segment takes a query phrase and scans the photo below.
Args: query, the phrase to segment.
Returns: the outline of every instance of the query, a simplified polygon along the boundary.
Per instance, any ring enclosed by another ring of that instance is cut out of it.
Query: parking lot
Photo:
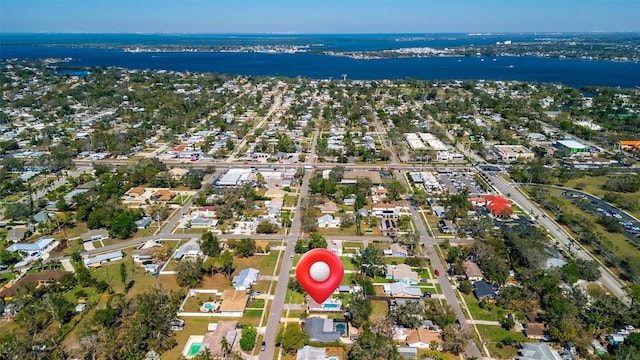
[[[437,178],[444,192],[448,190],[452,194],[456,194],[467,190],[469,194],[481,194],[485,193],[482,188],[482,187],[478,185],[476,181],[470,173],[450,172],[443,172],[438,174]]]
[[[581,199],[589,201],[588,211],[597,216],[612,217],[616,218],[618,222],[624,229],[623,234],[635,241],[640,241],[640,223],[616,207],[609,204],[597,198],[590,195],[575,191],[571,191],[567,190],[562,193],[563,196],[574,199]]]

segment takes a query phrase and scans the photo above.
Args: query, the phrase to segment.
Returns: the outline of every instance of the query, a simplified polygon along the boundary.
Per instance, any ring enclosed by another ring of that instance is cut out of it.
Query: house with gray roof
[[[395,282],[390,284],[389,285],[389,292],[392,297],[418,298],[422,296],[422,292],[420,288],[403,282]]]
[[[33,216],[34,221],[37,223],[42,223],[47,221],[54,216],[54,212],[50,211],[46,211],[44,210],[37,213],[37,214]]]
[[[338,341],[341,335],[340,332],[336,331],[333,323],[333,319],[326,319],[318,317],[310,317],[305,320],[304,325],[306,330],[309,334],[310,338],[309,337],[310,341],[325,342],[331,342]]]
[[[317,223],[319,228],[335,228],[339,227],[341,223],[340,218],[335,218],[331,215],[327,214],[317,218]]]
[[[135,223],[138,229],[144,229],[148,227],[152,222],[152,219],[149,217],[144,217],[136,221],[135,222]]]
[[[190,223],[192,228],[212,228],[216,227],[218,223],[218,219],[212,219],[204,217],[196,217],[189,221],[191,222]]]
[[[85,242],[92,241],[98,241],[109,238],[109,233],[106,229],[102,228],[100,229],[93,229],[86,232],[80,235],[81,239]]]
[[[204,255],[198,243],[188,243],[181,246],[174,254],[174,258],[178,260],[182,260],[184,258],[192,258],[203,257]]]
[[[78,195],[83,194],[89,191],[88,189],[80,189],[78,188],[71,191],[64,196],[64,201],[68,204],[74,203],[73,202],[74,197]]]
[[[13,252],[23,252],[27,253],[36,252],[40,253],[52,246],[56,239],[50,238],[41,238],[33,243],[19,243],[13,244],[7,248],[8,251]]]
[[[492,286],[483,280],[473,283],[473,290],[474,294],[478,300],[488,299],[492,300],[496,298],[496,294]]]
[[[243,269],[237,276],[234,276],[232,282],[236,290],[245,290],[249,289],[252,285],[256,283],[260,274],[259,270],[252,268]]]
[[[7,237],[6,237],[9,242],[17,242],[22,240],[26,238],[27,233],[33,230],[27,227],[15,227],[9,230],[8,229]]]
[[[517,357],[516,360],[562,360],[561,356],[559,355],[557,351],[550,349],[546,343],[523,343],[521,348],[518,352],[520,356]]]
[[[318,348],[307,345],[297,350],[296,360],[327,360],[326,348]]]
[[[115,251],[103,254],[98,255],[92,258],[85,258],[85,265],[88,267],[94,266],[94,267],[104,263],[110,262],[122,259],[123,255],[122,251],[118,250],[119,251]]]

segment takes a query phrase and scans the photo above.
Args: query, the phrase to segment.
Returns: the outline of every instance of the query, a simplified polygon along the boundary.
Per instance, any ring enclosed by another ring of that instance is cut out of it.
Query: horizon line
[[[488,31],[466,32],[337,32],[333,33],[329,32],[88,32],[64,32],[54,31],[48,32],[12,31],[6,32],[0,31],[0,35],[21,35],[44,34],[77,35],[102,35],[106,34],[113,35],[280,35],[284,36],[289,35],[419,35],[450,34],[475,36],[484,35],[502,35],[525,34],[624,34],[640,34],[640,30],[632,31]]]

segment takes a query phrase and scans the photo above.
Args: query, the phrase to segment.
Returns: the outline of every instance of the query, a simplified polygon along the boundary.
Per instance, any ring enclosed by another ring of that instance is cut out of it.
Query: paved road
[[[253,128],[248,134],[254,134],[256,129],[258,129],[262,127],[264,123],[268,120],[275,110],[276,111],[280,106],[282,101],[282,97],[278,97],[274,100],[273,104],[266,114]],[[240,143],[236,145],[234,149],[225,162],[229,163],[233,161],[238,154],[243,149],[247,142],[248,136],[245,136]]]
[[[441,288],[443,294],[447,302],[453,309],[459,322],[463,328],[469,328],[465,317],[461,307],[456,297],[453,289],[447,275],[447,270],[440,260],[434,246],[438,241],[434,238],[429,236],[424,224],[420,217],[421,216],[417,208],[411,204],[410,209],[418,232],[420,236],[420,241],[424,246],[427,251],[428,256],[431,262],[431,266],[441,274],[436,277]],[[475,341],[471,340],[468,345],[466,352],[466,357],[476,357],[482,359],[482,354]],[[395,173],[398,181],[407,185],[405,179],[400,171]],[[409,194],[405,194],[409,198]]]
[[[492,185],[501,193],[517,203],[523,210],[535,216],[539,224],[546,228],[551,235],[559,242],[559,246],[568,250],[567,243],[574,249],[572,253],[579,258],[589,260],[594,260],[600,263],[601,281],[611,292],[625,303],[630,305],[630,300],[623,289],[623,284],[612,274],[607,269],[598,259],[594,257],[566,233],[562,229],[556,222],[551,219],[531,201],[510,183],[503,178],[498,174],[488,172],[484,172],[485,176],[489,179]],[[479,167],[478,172],[483,172]]]
[[[313,171],[306,171],[300,188],[296,210],[292,223],[290,234],[285,237],[286,248],[280,271],[276,288],[268,319],[264,337],[265,344],[265,350],[261,353],[259,358],[263,360],[272,360],[275,352],[275,342],[280,322],[285,300],[287,287],[289,279],[289,274],[292,268],[292,259],[295,252],[295,245],[299,237],[301,225],[301,207],[303,200],[307,197],[308,191],[309,180]],[[311,153],[314,154],[320,129],[316,129],[312,143]]]

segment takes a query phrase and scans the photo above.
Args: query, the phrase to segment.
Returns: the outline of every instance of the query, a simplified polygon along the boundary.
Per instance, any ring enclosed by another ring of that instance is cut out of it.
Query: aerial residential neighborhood
[[[0,107],[0,244],[0,358],[13,359],[362,359],[621,359],[640,348],[640,263],[639,90],[592,87],[582,91],[564,85],[513,81],[378,81],[235,76],[188,72],[91,67],[81,74],[58,74],[49,61],[5,60],[2,65],[2,103]],[[294,276],[300,256],[315,248],[327,248],[337,255],[344,267],[343,281],[322,304],[312,299]]]

